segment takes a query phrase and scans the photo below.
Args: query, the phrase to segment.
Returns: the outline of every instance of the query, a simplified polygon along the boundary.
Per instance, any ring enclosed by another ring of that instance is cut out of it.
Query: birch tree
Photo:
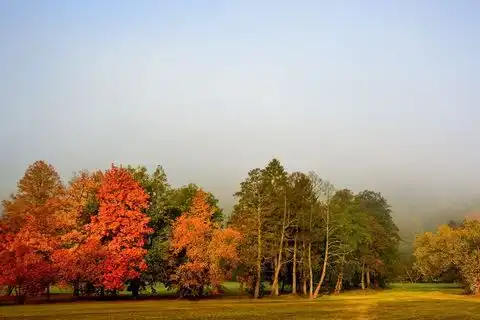
[[[334,187],[330,182],[323,180],[316,174],[312,172],[310,175],[314,186],[314,190],[318,203],[318,209],[317,214],[319,213],[322,217],[322,222],[324,230],[324,252],[321,275],[314,292],[312,292],[313,288],[313,277],[311,255],[312,247],[311,249],[312,242],[310,243],[309,252],[309,268],[311,273],[310,280],[311,285],[310,288],[310,298],[315,299],[318,295],[326,275],[329,257],[330,253],[331,239],[332,234],[335,232],[335,226],[332,225],[330,207],[330,201],[334,193]],[[315,212],[311,213],[315,215]]]

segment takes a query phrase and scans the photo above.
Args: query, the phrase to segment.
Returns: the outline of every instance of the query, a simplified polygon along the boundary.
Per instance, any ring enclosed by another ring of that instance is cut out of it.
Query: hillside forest
[[[480,289],[480,249],[480,222],[466,221],[441,226],[436,233],[428,232],[417,237],[413,251],[402,252],[399,231],[391,216],[391,208],[381,193],[369,190],[355,193],[347,189],[337,188],[314,172],[287,172],[278,159],[272,159],[265,167],[249,170],[235,194],[236,203],[230,216],[224,215],[215,196],[195,184],[178,187],[169,184],[166,174],[160,165],[152,173],[142,166],[113,166],[105,171],[78,171],[68,183],[63,182],[53,166],[43,161],[32,163],[18,182],[16,192],[3,202],[3,214],[0,219],[0,285],[5,295],[14,297],[19,304],[34,296],[49,296],[52,286],[71,288],[74,297],[87,296],[114,296],[127,289],[133,297],[147,294],[154,295],[160,283],[180,297],[196,298],[204,296],[221,295],[225,281],[238,281],[242,293],[256,299],[268,294],[275,296],[283,294],[299,295],[313,299],[327,293],[338,294],[344,290],[386,288],[390,281],[456,281],[462,283],[468,292],[478,293]]]

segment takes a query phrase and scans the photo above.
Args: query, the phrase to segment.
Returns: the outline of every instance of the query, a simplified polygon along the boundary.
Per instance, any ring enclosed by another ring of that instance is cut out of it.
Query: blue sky
[[[480,134],[478,123],[480,116],[480,2],[472,1],[246,1],[1,1],[0,7],[0,195],[12,191],[28,164],[40,158],[53,164],[66,180],[78,169],[106,168],[113,162],[123,164],[163,165],[174,184],[197,182],[217,194],[226,204],[249,169],[263,165],[272,157],[278,157],[289,170],[314,170],[340,187],[377,189],[392,198],[425,196],[443,198],[462,194],[475,195],[479,186]]]

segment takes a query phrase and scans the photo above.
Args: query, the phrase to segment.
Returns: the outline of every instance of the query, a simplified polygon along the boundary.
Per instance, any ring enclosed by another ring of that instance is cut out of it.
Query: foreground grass
[[[11,319],[393,319],[480,319],[480,299],[462,295],[460,289],[446,285],[395,285],[392,290],[364,292],[350,292],[337,296],[324,296],[314,301],[288,296],[277,298],[266,298],[256,301],[250,299],[234,297],[196,301],[172,300],[128,301],[106,302],[86,302],[0,307],[0,318]]]

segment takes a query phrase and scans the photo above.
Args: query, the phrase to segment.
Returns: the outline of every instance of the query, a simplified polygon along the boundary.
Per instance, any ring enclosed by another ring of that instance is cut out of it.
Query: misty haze
[[[232,1],[40,1],[1,1],[0,6],[0,200],[6,200],[0,210],[7,222],[23,193],[18,183],[29,172],[54,169],[62,181],[57,190],[69,190],[69,182],[82,170],[88,170],[97,183],[94,172],[118,182],[115,170],[127,169],[150,197],[157,195],[140,179],[144,174],[154,181],[155,169],[161,165],[174,195],[167,199],[179,215],[195,207],[195,192],[206,192],[205,201],[216,208],[224,232],[231,226],[245,238],[246,231],[235,225],[243,202],[241,183],[248,180],[250,170],[257,168],[269,173],[270,166],[297,182],[304,181],[293,174],[315,172],[323,183],[328,180],[337,191],[345,189],[353,204],[361,203],[364,189],[385,199],[385,214],[393,219],[390,236],[398,238],[394,245],[399,254],[392,262],[392,277],[375,278],[381,271],[372,272],[372,287],[377,283],[420,282],[460,283],[469,292],[477,292],[462,271],[457,278],[447,278],[451,266],[445,266],[442,275],[430,273],[432,266],[422,262],[434,245],[414,238],[443,224],[471,230],[464,217],[480,218],[480,176],[477,169],[480,162],[480,42],[480,3],[473,1]],[[303,273],[299,268],[298,283],[282,274],[291,273],[291,262],[302,245],[296,235],[282,235],[278,251],[261,259],[264,269],[257,271],[271,291],[301,290]],[[343,290],[365,288],[368,259],[359,256],[350,277],[346,272],[334,277],[321,267],[328,254],[328,228],[324,232],[325,211],[320,210],[322,235],[318,239],[311,284],[324,281]],[[161,241],[172,241],[170,224]],[[137,209],[154,219],[146,205]],[[240,249],[237,264],[242,266],[244,254]],[[96,202],[101,213],[102,197]],[[169,287],[167,281],[155,281]],[[149,173],[140,172],[143,165]]]
[[[381,191],[398,206],[398,213],[410,214],[409,202],[420,203],[424,211],[440,202],[468,201],[478,195],[479,178],[474,174],[480,158],[477,126],[479,95],[478,31],[474,3],[433,5],[395,2],[340,5],[307,3],[275,6],[270,3],[205,3],[189,6],[145,2],[116,4],[108,2],[94,4],[42,2],[29,7],[8,2],[1,5],[1,109],[1,193],[4,197],[14,190],[16,181],[29,163],[42,158],[56,166],[65,180],[79,168],[107,168],[112,163],[163,166],[174,184],[183,184],[194,181],[218,195],[224,208],[229,208],[233,202],[232,195],[248,169],[263,165],[272,157],[277,157],[291,170],[313,169],[335,184],[358,190],[369,188]]]

